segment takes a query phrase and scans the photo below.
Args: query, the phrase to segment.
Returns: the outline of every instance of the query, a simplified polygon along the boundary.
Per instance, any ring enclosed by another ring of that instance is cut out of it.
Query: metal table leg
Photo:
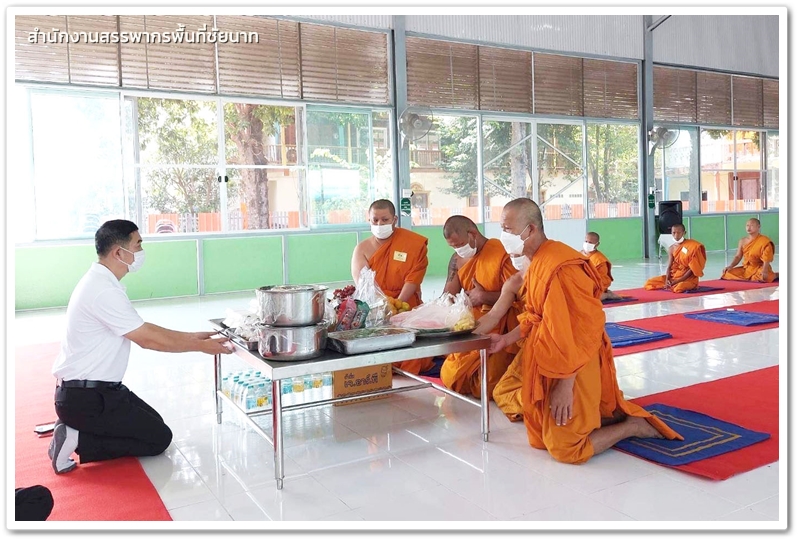
[[[488,374],[487,360],[488,358],[486,349],[480,349],[481,369],[481,429],[483,441],[488,443],[489,433],[489,403],[490,399],[487,392],[488,385],[487,381],[488,377],[487,372]]]
[[[281,380],[272,380],[272,409],[273,431],[274,460],[275,468],[275,477],[277,485],[277,489],[281,490],[283,488],[284,468],[282,421],[281,384]]]
[[[222,423],[222,401],[218,393],[221,391],[221,384],[222,380],[221,375],[221,365],[222,355],[218,354],[214,356],[214,370],[215,390],[216,412],[217,425]]]

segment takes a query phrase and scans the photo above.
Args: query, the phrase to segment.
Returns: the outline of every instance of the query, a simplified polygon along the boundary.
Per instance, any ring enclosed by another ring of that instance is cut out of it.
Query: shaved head
[[[587,241],[593,244],[598,244],[600,241],[600,237],[598,233],[594,232],[587,232],[586,237]]]
[[[521,223],[534,225],[538,229],[543,231],[543,220],[540,208],[535,202],[527,198],[518,198],[511,201],[504,206],[504,213],[511,211],[517,220]]]
[[[760,227],[761,224],[759,219],[755,218],[751,218],[746,222],[750,222],[755,224]]]
[[[390,200],[384,199],[380,199],[373,202],[368,209],[368,213],[374,209],[379,210],[387,210],[394,216],[396,212],[394,204]]]
[[[455,215],[448,218],[443,227],[443,234],[446,239],[451,237],[453,234],[465,235],[470,232],[478,232],[476,224],[468,217],[460,215]]]
[[[685,227],[682,223],[680,224],[676,224],[672,226],[672,229],[678,229],[681,233],[685,233]]]

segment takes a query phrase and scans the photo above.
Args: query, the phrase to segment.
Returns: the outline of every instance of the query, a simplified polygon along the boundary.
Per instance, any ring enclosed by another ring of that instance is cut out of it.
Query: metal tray
[[[344,354],[351,355],[406,347],[414,343],[416,337],[413,330],[402,328],[375,328],[371,329],[359,329],[328,333],[328,348]]]
[[[237,335],[229,327],[222,323],[222,319],[217,322],[215,321],[221,328],[220,334],[224,335],[230,338],[231,341],[248,350],[258,352],[258,339],[248,341],[244,338]]]
[[[421,339],[430,338],[439,338],[455,336],[466,335],[472,333],[477,327],[477,325],[471,328],[463,330],[455,331],[446,328],[442,329],[429,330],[415,329],[416,336]]]

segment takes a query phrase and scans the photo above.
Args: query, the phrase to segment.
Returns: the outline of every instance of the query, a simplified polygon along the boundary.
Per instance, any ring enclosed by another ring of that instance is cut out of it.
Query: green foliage
[[[638,201],[639,184],[638,179],[638,127],[634,125],[610,124],[587,124],[587,133],[588,147],[587,151],[590,197],[591,201],[609,203]]]

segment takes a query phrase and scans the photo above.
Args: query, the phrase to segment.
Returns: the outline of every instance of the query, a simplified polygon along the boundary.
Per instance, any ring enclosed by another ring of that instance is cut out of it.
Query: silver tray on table
[[[211,320],[222,328],[220,334],[227,336],[231,341],[248,350],[258,352],[258,337],[253,340],[248,340],[234,333],[233,329],[224,324],[222,319],[217,320]]]
[[[367,353],[406,347],[414,343],[415,339],[415,332],[409,329],[392,327],[356,329],[328,333],[328,348],[348,355]]]
[[[477,327],[477,325],[471,328],[457,331],[449,329],[451,328],[427,329],[414,329],[417,337],[422,339],[427,338],[441,338],[471,334]]]

